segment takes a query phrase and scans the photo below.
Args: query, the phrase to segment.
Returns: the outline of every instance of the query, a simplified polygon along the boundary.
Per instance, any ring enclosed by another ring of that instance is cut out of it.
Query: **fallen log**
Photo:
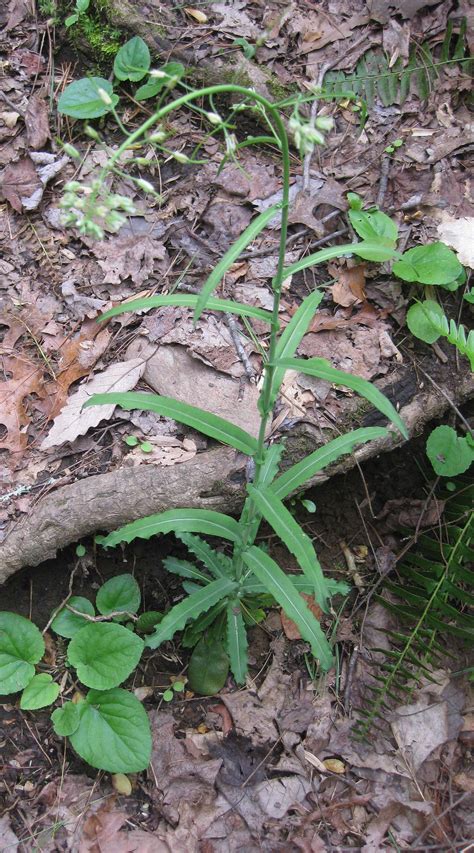
[[[108,531],[141,517],[176,507],[200,507],[233,513],[239,511],[245,494],[245,457],[228,448],[218,447],[199,454],[191,460],[170,468],[142,465],[137,468],[121,467],[109,473],[91,476],[51,492],[35,507],[31,515],[15,525],[0,548],[0,584],[23,567],[36,565],[55,556],[59,550],[96,532]],[[458,375],[453,386],[453,371],[445,367],[443,380],[437,379],[437,389],[422,377],[418,381],[415,367],[404,368],[397,387],[412,388],[408,399],[400,407],[400,413],[406,423],[410,437],[418,436],[429,422],[441,416],[451,404],[458,406],[474,396],[474,376],[470,373]],[[363,446],[311,480],[307,485],[317,485],[361,462],[401,445],[402,440],[396,433]],[[321,444],[321,431],[308,424],[296,426],[288,436],[285,456],[288,465],[297,461]],[[390,379],[378,384],[392,399],[397,385],[392,374]],[[364,414],[362,422],[352,423],[352,427],[375,424],[374,411]],[[355,408],[356,398],[348,398],[348,421]]]

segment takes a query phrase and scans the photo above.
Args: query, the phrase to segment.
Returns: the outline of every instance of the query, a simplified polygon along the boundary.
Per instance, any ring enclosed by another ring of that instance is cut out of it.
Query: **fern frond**
[[[433,327],[441,336],[446,337],[448,341],[456,347],[461,354],[466,356],[470,362],[471,368],[474,372],[474,330],[470,330],[467,335],[464,327],[461,323],[458,327],[453,319],[449,321],[445,315],[439,316],[429,308],[426,302],[423,305],[423,310],[428,318]]]
[[[384,588],[390,597],[383,595],[377,598],[401,622],[401,627],[385,632],[392,645],[390,649],[372,649],[377,654],[372,685],[368,687],[365,706],[356,710],[359,718],[354,728],[356,738],[365,739],[373,727],[381,722],[392,705],[412,695],[421,678],[432,680],[432,668],[440,665],[444,658],[452,656],[447,648],[446,638],[450,635],[472,646],[474,642],[474,617],[469,609],[474,603],[474,596],[471,592],[474,574],[467,564],[473,558],[474,526],[474,485],[460,490],[447,504],[455,518],[454,523],[447,523],[445,539],[441,540],[433,534],[424,534],[417,542],[416,549],[407,555],[402,565],[398,567],[398,581],[386,580]]]
[[[466,33],[466,20],[463,18],[453,45],[453,20],[448,20],[445,36],[437,59],[426,42],[411,49],[406,65],[399,59],[390,67],[390,57],[381,50],[368,50],[358,62],[354,71],[350,74],[346,74],[342,71],[330,71],[326,74],[323,95],[330,97],[357,97],[363,101],[369,109],[373,108],[377,95],[385,107],[398,103],[402,106],[411,92],[415,92],[422,101],[427,99],[445,65],[459,63],[468,64]]]

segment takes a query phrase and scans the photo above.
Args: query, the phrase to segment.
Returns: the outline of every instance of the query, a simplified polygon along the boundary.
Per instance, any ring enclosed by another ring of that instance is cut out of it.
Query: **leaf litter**
[[[2,462],[2,477],[8,489],[15,482],[35,482],[38,474],[50,474],[60,457],[43,451],[69,441],[72,459],[85,434],[103,419],[85,421],[79,405],[95,384],[144,381],[159,392],[199,404],[204,397],[218,414],[232,413],[252,432],[254,387],[241,381],[245,372],[225,320],[205,315],[195,328],[189,311],[158,312],[123,321],[156,349],[156,361],[114,348],[113,329],[93,322],[103,308],[146,287],[155,293],[174,285],[184,273],[191,286],[198,289],[208,268],[250,221],[253,210],[271,204],[279,192],[279,174],[270,155],[244,152],[241,170],[229,164],[218,176],[218,157],[208,145],[212,163],[197,172],[165,174],[165,205],[160,209],[141,203],[128,229],[95,245],[63,231],[55,214],[60,182],[72,176],[72,164],[54,150],[45,96],[28,81],[48,82],[44,57],[13,42],[10,75],[0,81],[0,89],[14,106],[1,103],[0,126],[5,253],[0,266],[1,287],[31,321],[37,306],[43,306],[28,335],[8,304],[0,399],[3,403],[1,447],[10,452],[9,472]],[[446,842],[443,819],[436,822],[436,787],[433,780],[456,738],[460,720],[449,712],[453,701],[424,689],[419,703],[395,708],[391,739],[376,736],[370,745],[355,746],[350,736],[353,720],[340,713],[329,690],[316,695],[306,673],[284,662],[289,649],[302,642],[273,643],[273,662],[262,683],[220,695],[233,726],[223,738],[216,713],[207,711],[208,731],[202,734],[181,726],[173,715],[152,711],[156,742],[153,764],[143,791],[152,803],[155,825],[130,829],[129,812],[112,792],[92,806],[95,782],[71,773],[28,804],[32,813],[54,803],[66,850],[132,851],[190,849],[207,853],[242,849],[279,849],[282,844],[313,851],[357,840],[367,850],[385,849],[389,831],[401,847],[411,844],[430,822],[440,845]],[[307,191],[296,169],[293,178],[292,230],[304,232],[287,253],[288,264],[344,224],[345,191],[358,191],[367,203],[374,201],[384,147],[398,134],[407,144],[392,158],[384,206],[397,212],[413,197],[407,215],[411,241],[439,231],[466,263],[471,257],[466,235],[471,215],[463,170],[469,116],[456,94],[464,84],[453,68],[423,106],[413,91],[403,106],[375,104],[363,130],[349,103],[343,106],[322,163],[313,163]],[[293,1],[284,11],[240,2],[206,6],[206,23],[189,13],[171,35],[190,47],[197,40],[200,58],[222,68],[222,50],[238,54],[239,66],[259,91],[291,85],[307,89],[317,77],[322,63],[351,73],[368,47],[382,45],[391,62],[407,60],[410,35],[436,32],[446,26],[447,4],[394,3],[384,0],[359,5],[333,0],[323,9]],[[335,365],[371,378],[388,374],[400,359],[392,337],[403,317],[406,298],[386,276],[381,286],[363,266],[333,265],[329,283],[317,274],[288,284],[291,297],[282,314],[282,325],[290,319],[290,306],[316,284],[328,284],[324,306],[301,345],[300,354],[329,357]],[[143,413],[124,413],[117,434],[136,426],[152,443],[153,453],[115,452],[115,464],[170,464],[185,460],[206,445],[176,431],[178,425]],[[223,294],[268,307],[267,281],[275,272],[275,235],[264,235],[224,281]],[[293,375],[286,386],[281,420],[339,416],[342,396],[324,382],[319,387]],[[384,538],[404,524],[418,525],[421,506],[405,501],[384,507]],[[13,38],[24,27],[35,33],[28,3],[12,0],[2,18]],[[0,817],[0,839],[15,847],[22,829]],[[241,342],[258,374],[260,354],[242,327]],[[102,151],[86,153],[82,174],[90,176],[101,164]],[[255,58],[248,61],[232,43],[236,36],[255,43]],[[193,131],[188,119],[176,123],[177,143]],[[429,505],[426,523],[439,523],[439,507]],[[340,778],[329,769],[339,755],[344,761]],[[57,849],[55,839],[43,837],[40,849]],[[456,777],[462,791],[469,788],[461,770]],[[15,500],[11,512],[29,509]],[[369,678],[360,663],[358,680]],[[181,370],[194,381],[180,381]],[[253,325],[260,340],[265,329]],[[441,97],[452,106],[441,110]],[[448,168],[432,171],[442,161]]]

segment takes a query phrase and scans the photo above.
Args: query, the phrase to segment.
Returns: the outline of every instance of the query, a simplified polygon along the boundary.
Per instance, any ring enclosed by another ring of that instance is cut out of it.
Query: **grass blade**
[[[380,262],[390,260],[395,258],[399,259],[401,256],[395,249],[392,241],[375,240],[371,241],[366,240],[355,243],[345,244],[321,250],[298,261],[283,270],[283,280],[300,271],[307,268],[332,259],[341,257],[348,254],[355,254],[366,260],[376,261]]]
[[[243,553],[244,562],[254,573],[260,581],[283,609],[289,618],[293,620],[297,626],[303,639],[310,643],[313,655],[319,660],[323,670],[328,671],[333,664],[333,658],[330,646],[318,622],[307,606],[304,600],[293,585],[291,580],[271,557],[255,545]]]
[[[229,656],[231,670],[237,683],[244,684],[248,670],[248,646],[246,629],[243,618],[239,599],[235,598],[228,602],[227,609],[227,652]]]
[[[257,449],[257,440],[244,430],[228,421],[202,409],[168,397],[140,392],[94,394],[86,403],[84,407],[89,407],[95,405],[115,403],[125,409],[137,409],[155,412],[165,417],[171,418],[223,443],[231,446],[249,456],[254,455]]]
[[[96,541],[105,547],[112,547],[122,542],[130,542],[137,538],[147,539],[154,535],[165,533],[186,531],[216,536],[240,544],[240,527],[234,519],[222,513],[210,510],[189,508],[191,509],[174,509],[139,519],[116,530],[104,537],[97,537]]]
[[[241,253],[258,235],[274,217],[281,208],[280,203],[270,207],[257,216],[235,242],[231,246],[214,269],[206,281],[199,295],[194,315],[195,322],[197,321],[207,305],[209,297],[218,285],[227,271],[237,259]]]
[[[324,295],[322,291],[316,290],[307,297],[302,302],[281,335],[276,348],[275,358],[278,360],[293,356],[302,340],[315,313]],[[272,406],[275,401],[285,374],[285,369],[277,367],[274,373],[271,396]]]
[[[198,295],[188,294],[171,294],[169,295],[157,295],[124,302],[107,311],[99,317],[98,321],[107,320],[114,316],[128,312],[138,311],[167,306],[196,308],[198,301]],[[241,316],[247,316],[262,320],[270,324],[272,317],[271,312],[252,306],[248,306],[231,300],[227,300],[210,297],[206,303],[206,310],[219,311],[231,313]]]
[[[333,368],[328,360],[321,358],[312,358],[310,359],[285,359],[281,365],[287,369],[293,369],[337,385],[345,386],[355,391],[366,399],[392,422],[394,423],[404,438],[408,438],[408,433],[405,425],[391,402],[372,383],[358,376]]]
[[[236,588],[236,583],[225,577],[212,582],[195,592],[173,607],[164,617],[157,627],[155,633],[146,639],[146,647],[156,648],[164,642],[171,639],[176,632],[184,628],[188,620],[194,619],[217,603]]]
[[[358,429],[332,440],[326,445],[315,451],[300,462],[295,464],[276,479],[270,488],[278,498],[283,499],[293,491],[297,490],[317,472],[323,469],[343,455],[352,451],[356,445],[388,435],[387,429],[379,427],[369,427]]]
[[[323,610],[327,610],[328,591],[325,578],[310,539],[278,497],[269,488],[256,488],[249,484],[248,491],[257,508],[298,561],[305,575],[313,584],[313,591],[317,601]]]

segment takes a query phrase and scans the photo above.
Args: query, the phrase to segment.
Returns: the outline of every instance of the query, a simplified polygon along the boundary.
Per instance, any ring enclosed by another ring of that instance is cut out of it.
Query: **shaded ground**
[[[219,696],[206,700],[187,693],[167,707],[161,696],[173,677],[186,674],[187,657],[174,643],[148,657],[129,686],[138,690],[150,713],[156,744],[150,771],[133,779],[129,798],[112,791],[110,776],[87,769],[52,731],[48,714],[21,714],[13,701],[1,705],[0,850],[83,851],[271,851],[467,849],[473,836],[468,760],[472,737],[472,705],[464,679],[450,674],[467,666],[462,650],[436,674],[436,684],[421,680],[412,707],[397,706],[365,744],[358,745],[349,734],[369,676],[370,649],[381,644],[391,623],[375,599],[383,572],[390,572],[415,531],[429,520],[431,478],[421,442],[340,476],[308,495],[318,506],[314,517],[297,504],[295,511],[311,533],[326,572],[352,581],[355,593],[326,625],[337,641],[337,669],[313,683],[312,664],[301,641],[291,640],[277,610],[252,631],[251,683],[238,692],[230,681]],[[142,413],[114,412],[108,420],[86,422],[76,415],[58,420],[79,381],[117,371],[129,384],[231,412],[251,432],[255,425],[255,385],[247,380],[262,369],[258,348],[247,330],[207,316],[194,330],[187,310],[169,309],[99,327],[94,318],[112,302],[185,284],[194,289],[262,205],[280,190],[279,166],[271,151],[244,149],[240,170],[231,165],[218,174],[220,154],[212,140],[205,143],[206,167],[186,170],[173,160],[157,165],[151,151],[141,175],[163,191],[162,207],[138,197],[127,182],[118,180],[117,189],[133,198],[139,211],[121,232],[97,243],[61,228],[58,205],[62,186],[77,170],[56,144],[56,134],[81,149],[80,179],[88,180],[104,156],[50,106],[67,83],[101,63],[100,72],[109,76],[110,60],[92,55],[88,41],[65,44],[65,28],[18,0],[0,10],[4,75],[0,79],[1,238],[2,374],[0,378],[0,523],[3,537],[28,528],[46,495],[95,475],[127,469],[182,470],[209,449],[205,439],[171,421]],[[300,1],[288,4],[231,2],[205,5],[206,21],[197,21],[195,8],[150,2],[144,12],[133,3],[115,3],[111,21],[124,33],[139,32],[160,50],[159,62],[179,57],[204,79],[219,82],[230,74],[277,99],[306,88],[326,70],[328,84],[368,63],[365,79],[378,75],[376,91],[363,90],[369,113],[364,129],[350,99],[327,106],[337,123],[327,145],[303,168],[295,152],[292,161],[294,204],[287,263],[321,246],[348,240],[345,193],[354,191],[392,214],[406,246],[437,238],[441,220],[470,216],[469,157],[474,139],[466,73],[453,58],[428,77],[414,71],[408,96],[386,91],[381,81],[416,49],[417,67],[427,65],[426,43],[438,61],[449,20],[454,28],[447,56],[453,57],[469,10],[463,3],[397,3],[329,2],[323,7]],[[282,324],[314,285],[328,285],[322,307],[299,353],[331,358],[334,365],[393,387],[390,395],[403,409],[437,383],[456,401],[467,367],[442,344],[434,351],[411,340],[403,323],[413,289],[394,280],[389,269],[359,264],[357,275],[343,262],[296,277],[283,298]],[[86,595],[116,572],[133,571],[148,603],[165,610],[181,590],[160,564],[172,542],[165,540],[106,555],[88,547],[73,592]],[[355,415],[344,393],[291,376],[271,427],[275,435],[307,428],[310,442],[324,440]],[[20,572],[1,588],[1,608],[31,616],[42,626],[66,592],[76,559],[73,546],[54,561]],[[262,235],[227,276],[224,295],[268,308],[268,282],[275,270],[277,234]],[[185,151],[200,138],[199,122],[186,114],[173,121],[173,147]],[[447,315],[470,324],[458,294],[441,294]],[[133,129],[145,114],[123,86],[127,126]],[[63,648],[51,639],[50,671],[66,676]],[[149,455],[124,443],[131,433],[152,444]],[[289,571],[296,566],[270,536],[270,546]],[[385,67],[369,56],[368,49],[385,50]],[[257,48],[247,59],[235,37]],[[118,143],[112,126],[102,128],[110,146]],[[389,154],[384,150],[396,138],[404,144]],[[148,359],[151,347],[158,359],[152,372]],[[358,422],[372,415],[362,409]]]

